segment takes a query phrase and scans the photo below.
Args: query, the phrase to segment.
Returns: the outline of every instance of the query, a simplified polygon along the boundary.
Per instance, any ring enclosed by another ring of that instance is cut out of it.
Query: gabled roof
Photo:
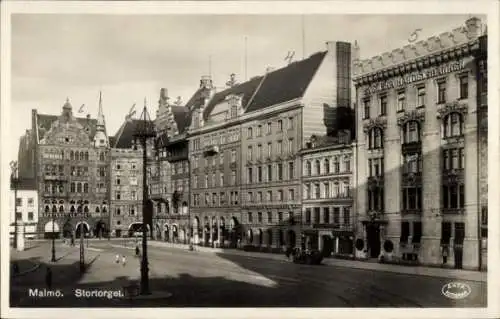
[[[134,139],[134,135],[138,130],[147,125],[144,120],[131,119],[125,121],[117,132],[114,137],[115,141],[114,145],[112,144],[110,145],[114,148],[118,148],[127,149],[132,147],[132,143]]]
[[[224,101],[228,95],[242,95],[242,104],[244,108],[252,97],[262,81],[263,76],[259,76],[243,83],[239,84],[220,92],[216,93],[209,102],[207,106],[204,111],[203,115],[204,121],[208,118],[216,105]]]
[[[261,86],[252,100],[244,112],[252,112],[274,105],[286,102],[303,96],[306,90],[327,53],[327,51],[312,54],[309,58],[296,62],[292,63],[285,67],[271,72],[266,75]]]
[[[189,127],[190,121],[190,110],[188,107],[180,106],[171,106],[171,107],[173,114],[175,123],[176,122],[179,133],[180,134],[184,132],[187,127]]]
[[[60,116],[59,115],[55,115],[37,114],[38,132],[39,140],[43,139],[45,135],[50,129],[53,122],[58,120]],[[87,118],[76,118],[79,124],[80,124],[84,127],[89,127],[89,137],[92,141],[95,135],[97,123],[97,119]]]

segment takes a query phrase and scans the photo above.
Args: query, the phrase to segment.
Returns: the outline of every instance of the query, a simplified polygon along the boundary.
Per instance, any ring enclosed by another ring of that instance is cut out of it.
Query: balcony
[[[371,176],[369,177],[368,178],[368,188],[371,189],[384,187],[384,177],[382,176]]]
[[[404,172],[403,170],[402,177],[402,181],[403,185],[421,185],[422,183],[422,176],[421,172]]]
[[[451,169],[447,170],[443,170],[443,172],[442,179],[445,184],[456,184],[464,181],[464,169]]]
[[[414,142],[403,143],[402,146],[402,153],[405,154],[417,154],[421,153],[422,146],[421,141],[412,141]]]
[[[68,177],[64,175],[44,175],[44,180],[49,181],[67,181],[68,179]]]
[[[461,215],[465,214],[465,208],[442,208],[441,210],[441,214],[446,215]]]
[[[205,147],[203,151],[203,155],[206,157],[208,156],[212,156],[219,153],[219,146],[215,145],[213,145]]]

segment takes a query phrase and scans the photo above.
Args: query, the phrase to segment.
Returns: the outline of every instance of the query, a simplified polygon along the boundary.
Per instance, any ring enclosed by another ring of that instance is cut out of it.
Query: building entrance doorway
[[[462,246],[458,246],[454,248],[454,253],[455,269],[462,269],[463,267],[463,250]]]
[[[327,235],[323,235],[322,238],[323,242],[322,253],[324,257],[328,257],[332,254],[334,247],[334,242],[332,237]]]
[[[367,241],[369,253],[370,258],[378,258],[378,257],[380,253],[380,244],[381,246],[380,237],[380,225],[376,224],[366,224]]]

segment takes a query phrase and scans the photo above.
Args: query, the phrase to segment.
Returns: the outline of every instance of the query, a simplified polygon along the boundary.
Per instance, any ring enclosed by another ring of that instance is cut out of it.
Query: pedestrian
[[[118,253],[115,257],[115,261],[117,265],[120,261],[120,256]]]
[[[50,289],[52,288],[52,272],[50,267],[47,267],[45,279],[47,288]]]
[[[125,266],[126,264],[126,259],[125,255],[122,255],[122,265]]]
[[[71,246],[75,246],[75,240],[74,236],[71,236]]]
[[[139,257],[140,251],[139,247],[137,244],[135,248],[135,253],[136,257]]]
[[[17,262],[14,262],[13,267],[13,271],[14,275],[17,275],[19,272],[19,266]]]
[[[444,266],[447,262],[448,252],[448,247],[444,246],[442,252],[443,264],[443,268]]]

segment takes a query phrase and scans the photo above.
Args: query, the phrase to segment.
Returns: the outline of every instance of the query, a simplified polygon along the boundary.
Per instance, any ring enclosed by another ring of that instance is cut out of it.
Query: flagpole
[[[245,77],[245,81],[247,81],[247,36],[245,36],[244,43],[244,66],[245,72],[244,70]]]

